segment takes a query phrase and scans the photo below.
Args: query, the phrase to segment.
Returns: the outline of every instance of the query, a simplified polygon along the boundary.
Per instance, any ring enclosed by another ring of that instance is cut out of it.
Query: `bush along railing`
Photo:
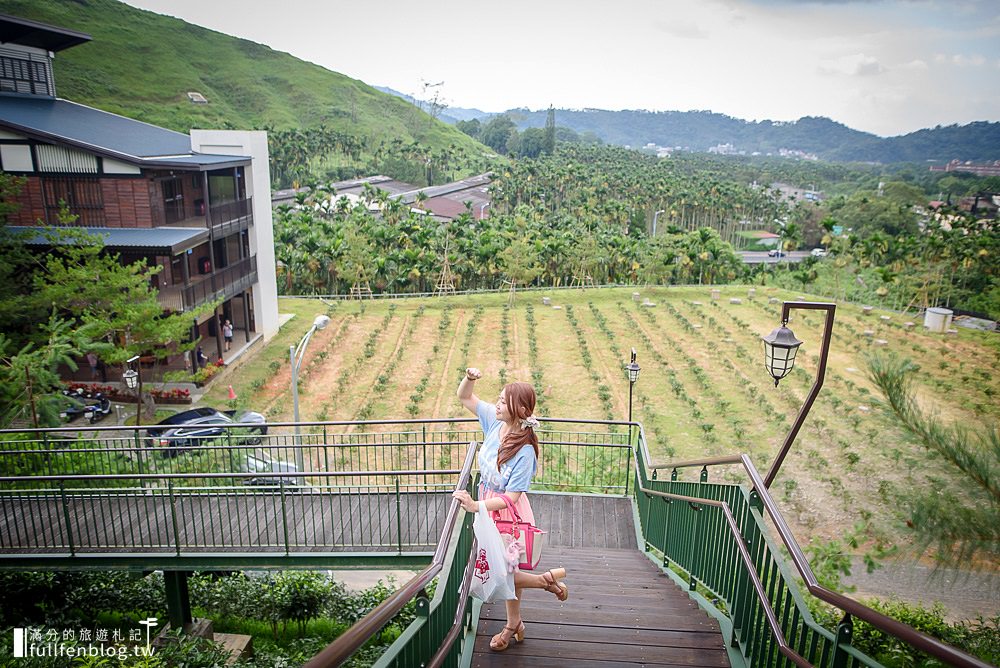
[[[340,666],[412,600],[416,600],[417,617],[374,665],[407,667],[421,665],[443,645],[449,636],[453,642],[457,634],[449,633],[456,627],[471,627],[470,600],[468,594],[474,543],[471,528],[473,516],[462,509],[457,501],[452,499],[431,564],[306,664],[304,668],[323,668]],[[477,446],[474,442],[469,448],[455,489],[473,490],[472,466]],[[438,651],[438,665],[457,667],[463,644],[452,644],[444,653]],[[426,589],[436,576],[438,580],[433,598],[428,600]]]
[[[850,644],[855,617],[942,663],[956,666],[986,668],[989,664],[818,584],[802,552],[748,455],[736,455],[662,465],[649,463],[644,434],[640,426],[635,454],[635,499],[646,551],[662,560],[665,569],[682,571],[689,588],[705,609],[715,609],[728,645],[738,650],[750,668],[791,665],[842,668],[882,665]],[[816,623],[795,583],[793,574],[781,553],[782,546],[810,594],[845,613],[834,632]],[[751,490],[739,485],[708,483],[708,466],[741,465],[750,480]],[[678,469],[700,466],[699,482],[678,481]],[[763,515],[765,511],[776,529],[781,543],[772,540]],[[660,471],[670,471],[668,480],[660,479]]]

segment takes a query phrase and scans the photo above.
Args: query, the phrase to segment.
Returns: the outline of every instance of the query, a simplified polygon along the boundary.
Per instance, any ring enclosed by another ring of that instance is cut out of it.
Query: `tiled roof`
[[[65,100],[32,96],[0,95],[0,125],[44,141],[67,144],[78,148],[146,167],[211,168],[249,164],[250,157],[201,154],[191,152],[191,136]]]
[[[22,226],[5,226],[0,229],[19,236],[24,244],[38,246],[70,245],[75,243],[73,237],[59,238],[58,233],[62,231],[80,231],[88,234],[102,237],[106,248],[116,250],[134,250],[174,255],[201,244],[209,238],[209,230],[201,228],[171,227],[143,228],[68,227]]]

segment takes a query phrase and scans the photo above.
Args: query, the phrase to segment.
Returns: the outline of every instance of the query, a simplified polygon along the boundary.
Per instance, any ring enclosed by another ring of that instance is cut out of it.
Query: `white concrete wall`
[[[253,164],[246,170],[248,195],[252,197],[254,220],[250,233],[250,252],[257,257],[258,283],[253,286],[253,306],[257,329],[267,341],[278,332],[278,308],[269,169],[269,155],[266,131],[191,130],[192,151],[208,154],[250,156]]]

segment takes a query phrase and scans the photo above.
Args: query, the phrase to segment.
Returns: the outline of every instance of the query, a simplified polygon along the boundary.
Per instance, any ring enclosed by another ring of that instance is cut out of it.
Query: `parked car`
[[[177,413],[146,429],[147,443],[150,447],[160,447],[177,448],[204,445],[226,434],[232,426],[241,427],[246,426],[246,430],[232,430],[239,443],[260,443],[260,436],[267,433],[266,421],[263,415],[250,411],[244,411],[237,414],[235,410],[221,411],[208,407],[201,407]]]
[[[269,473],[294,472],[298,470],[294,463],[278,460],[274,460],[262,453],[246,456],[244,472],[265,474]],[[304,479],[297,476],[267,476],[263,475],[260,477],[246,478],[242,481],[247,485],[260,486],[278,486],[282,484],[296,486],[305,484]]]
[[[810,253],[812,257],[816,257],[818,258],[826,256],[826,250],[822,248],[814,248]]]
[[[784,251],[777,249],[772,249],[768,251],[768,257],[776,257],[780,258],[786,256],[786,254]]]

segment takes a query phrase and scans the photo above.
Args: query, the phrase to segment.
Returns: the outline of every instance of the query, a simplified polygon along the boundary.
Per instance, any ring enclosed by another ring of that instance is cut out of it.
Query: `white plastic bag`
[[[507,558],[507,551],[497,527],[481,503],[472,524],[477,542],[477,554],[472,578],[470,595],[486,603],[497,601],[515,599],[514,577]]]

